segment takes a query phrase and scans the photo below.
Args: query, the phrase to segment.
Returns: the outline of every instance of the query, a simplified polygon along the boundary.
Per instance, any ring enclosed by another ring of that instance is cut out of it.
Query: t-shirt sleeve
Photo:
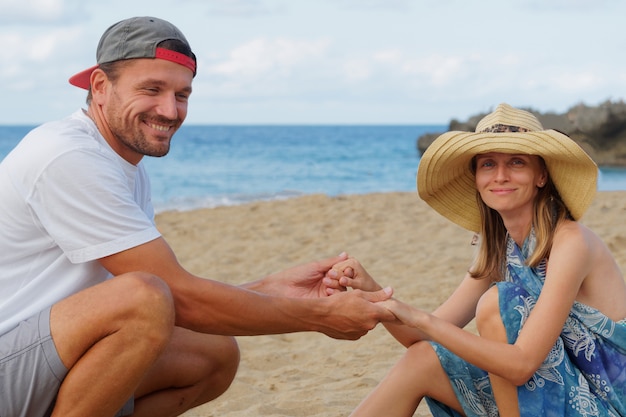
[[[64,252],[71,262],[76,263],[91,261],[143,244],[160,236],[149,214],[152,210],[149,204],[142,207],[136,198],[146,191],[142,189],[150,186],[144,176],[129,174],[129,168],[115,157],[97,149],[86,148],[69,151],[55,158],[40,173],[28,201],[32,214],[55,242]]]

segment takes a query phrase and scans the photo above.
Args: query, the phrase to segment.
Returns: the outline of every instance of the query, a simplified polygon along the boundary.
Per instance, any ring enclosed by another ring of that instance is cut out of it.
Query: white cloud
[[[522,0],[523,6],[532,11],[541,10],[555,11],[568,13],[575,12],[573,13],[603,9],[609,9],[622,0],[548,0],[550,1],[542,0]]]
[[[575,102],[599,102],[609,97],[623,98],[626,87],[626,56],[617,52],[626,46],[619,28],[626,9],[626,3],[619,0],[526,0],[470,2],[463,0],[319,0],[297,2],[286,0],[181,0],[174,5],[169,0],[110,0],[105,3],[80,0],[0,0],[0,43],[4,46],[0,69],[0,95],[13,97],[10,103],[1,104],[2,123],[46,120],[64,115],[83,103],[83,92],[69,87],[66,80],[71,74],[93,64],[95,48],[102,31],[112,23],[135,14],[159,15],[177,23],[191,41],[198,56],[200,72],[194,83],[190,121],[194,123],[301,122],[445,122],[450,116],[464,117],[503,101],[540,108],[564,108]]]
[[[256,77],[270,74],[280,76],[290,75],[294,68],[301,67],[314,62],[323,57],[331,41],[327,39],[308,41],[299,41],[285,38],[273,39],[260,38],[251,41],[232,50],[225,61],[208,65],[207,73],[233,77]]]
[[[32,0],[27,2],[22,0],[0,0],[0,7],[2,11],[3,18],[9,20],[9,19],[30,20],[36,21],[43,20],[48,20],[57,18],[61,15],[64,8],[64,4],[63,0]]]
[[[3,81],[0,92],[19,92],[28,98],[32,94],[41,96],[45,91],[65,84],[70,75],[82,69],[84,65],[76,60],[72,53],[74,45],[81,32],[78,28],[53,29],[45,34],[20,32],[0,32],[0,44],[5,45],[3,51],[3,58],[0,62],[0,77]]]
[[[370,80],[373,74],[371,62],[365,59],[347,59],[340,65],[343,74],[343,78],[350,83],[361,82],[365,82]]]
[[[603,78],[598,76],[594,73],[590,72],[582,71],[580,72],[567,72],[553,75],[549,80],[557,89],[566,92],[573,92],[577,93],[590,92],[600,89],[604,84]]]
[[[53,62],[54,58],[66,56],[68,51],[74,44],[81,31],[76,28],[63,28],[59,29],[54,29],[42,34],[38,33],[31,34],[24,32],[0,32],[0,44],[4,45],[3,50],[3,59],[0,64],[11,62],[15,63],[21,61],[26,64],[49,62]]]
[[[374,61],[384,64],[393,65],[399,65],[399,63],[403,58],[403,51],[399,48],[395,48],[391,49],[387,49],[374,52],[372,56]]]
[[[281,5],[275,5],[259,0],[203,0],[208,7],[208,14],[215,15],[237,17],[252,17],[277,13],[281,13],[286,9]]]
[[[85,18],[84,9],[84,4],[79,0],[0,0],[0,22],[7,24],[14,24],[18,22],[21,24],[49,24],[61,21],[65,21],[81,17]]]
[[[411,0],[331,0],[340,6],[349,9],[373,9],[380,10],[403,11],[408,10],[411,4]]]

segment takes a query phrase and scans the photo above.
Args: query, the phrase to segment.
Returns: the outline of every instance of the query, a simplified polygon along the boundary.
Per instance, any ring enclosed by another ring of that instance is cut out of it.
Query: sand
[[[380,283],[394,287],[396,297],[427,310],[432,310],[447,297],[463,276],[473,255],[473,249],[469,244],[472,234],[451,223],[434,212],[413,193],[386,193],[335,197],[315,195],[282,201],[260,202],[238,206],[158,214],[157,224],[185,267],[198,275],[234,284],[250,281],[289,266],[334,255],[344,251],[358,258]],[[314,332],[267,336],[239,337],[242,357],[238,376],[229,390],[217,400],[185,413],[186,417],[313,416],[347,416],[376,385],[403,353],[404,348],[379,326],[358,341],[339,341]],[[598,233],[613,252],[622,270],[626,272],[626,192],[601,192],[582,221]],[[415,416],[431,416],[426,405],[422,403]]]

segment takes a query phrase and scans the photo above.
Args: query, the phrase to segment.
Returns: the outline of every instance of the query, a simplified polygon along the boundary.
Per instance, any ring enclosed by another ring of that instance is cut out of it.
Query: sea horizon
[[[161,158],[144,157],[143,162],[150,175],[153,193],[153,202],[156,212],[176,210],[183,211],[201,208],[242,204],[254,201],[277,200],[312,194],[324,194],[330,196],[392,192],[412,192],[416,190],[415,178],[420,157],[417,147],[417,138],[426,133],[443,133],[448,129],[448,125],[373,124],[189,124],[181,127],[174,137],[169,154]],[[0,125],[0,161],[5,156],[34,125]],[[626,168],[601,167],[598,185],[599,191],[626,190]]]

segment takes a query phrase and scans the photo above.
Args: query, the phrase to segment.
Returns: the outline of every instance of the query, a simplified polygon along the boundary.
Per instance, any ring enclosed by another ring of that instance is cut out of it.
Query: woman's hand
[[[429,314],[406,303],[405,303],[394,298],[377,303],[387,308],[398,320],[397,324],[403,324],[413,328],[420,329],[420,319],[425,319]]]
[[[372,292],[380,290],[382,288],[355,258],[350,258],[343,261],[336,263],[327,273],[323,281],[327,288],[329,294],[339,291],[345,291],[346,288],[358,289],[363,291]]]

